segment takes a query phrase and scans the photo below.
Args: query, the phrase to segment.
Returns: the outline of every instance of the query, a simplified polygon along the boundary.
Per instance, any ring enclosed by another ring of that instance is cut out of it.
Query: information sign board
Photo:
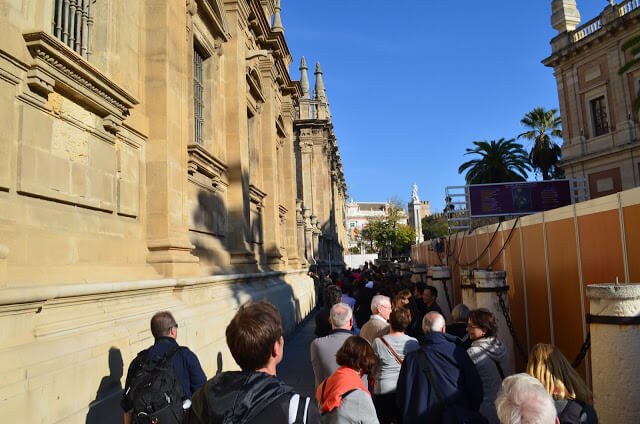
[[[510,215],[523,215],[535,213],[557,208],[571,204],[570,180],[551,180],[550,181],[511,183],[481,184],[468,186],[469,193],[470,213],[471,217],[501,216]]]

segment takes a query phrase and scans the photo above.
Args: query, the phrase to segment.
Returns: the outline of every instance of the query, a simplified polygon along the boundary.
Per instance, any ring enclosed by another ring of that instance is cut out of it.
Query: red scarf
[[[321,412],[328,412],[340,406],[342,402],[342,395],[354,389],[360,389],[371,395],[363,383],[360,374],[356,371],[346,366],[342,366],[320,384],[316,392],[316,398],[320,406]],[[325,385],[324,391],[324,395],[321,394]]]

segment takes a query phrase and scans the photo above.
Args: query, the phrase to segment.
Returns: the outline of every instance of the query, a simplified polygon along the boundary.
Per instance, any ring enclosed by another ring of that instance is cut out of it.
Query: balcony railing
[[[619,16],[623,16],[640,7],[640,0],[628,0],[618,5],[618,12]]]
[[[597,17],[577,28],[573,34],[573,41],[576,42],[594,33],[602,28],[601,20],[600,17]]]
[[[602,24],[601,17],[599,16],[577,28],[573,33],[573,42],[577,42],[589,36],[602,28]],[[626,0],[614,6],[616,15],[618,17],[624,16],[636,9],[640,8],[640,0]]]
[[[54,7],[54,13],[52,25],[52,33],[66,45],[71,49],[89,61],[91,53],[91,37],[93,24],[92,5],[97,0],[55,0]]]

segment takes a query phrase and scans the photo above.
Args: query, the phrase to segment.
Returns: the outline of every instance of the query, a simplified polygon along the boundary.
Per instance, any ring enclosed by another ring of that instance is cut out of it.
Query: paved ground
[[[277,369],[278,376],[302,395],[313,397],[315,396],[315,389],[314,376],[311,364],[309,349],[311,343],[315,337],[314,333],[315,327],[315,312],[310,315],[296,331],[285,343],[283,360],[279,365]]]

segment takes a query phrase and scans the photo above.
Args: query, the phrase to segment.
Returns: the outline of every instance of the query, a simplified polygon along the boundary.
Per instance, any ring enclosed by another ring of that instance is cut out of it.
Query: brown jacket
[[[364,324],[360,332],[360,336],[368,340],[372,345],[375,338],[388,334],[389,330],[389,324],[386,322],[372,315],[370,319]]]

